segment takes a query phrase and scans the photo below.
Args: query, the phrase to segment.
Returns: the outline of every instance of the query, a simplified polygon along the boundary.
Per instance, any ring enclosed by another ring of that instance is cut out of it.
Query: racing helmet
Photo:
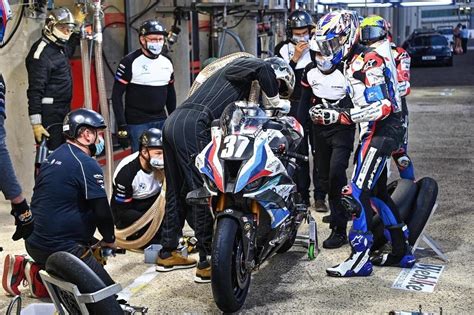
[[[360,25],[360,39],[362,43],[366,44],[378,41],[387,38],[389,31],[389,26],[385,19],[376,15],[372,15],[365,18]]]
[[[161,148],[163,147],[162,136],[162,131],[159,129],[155,128],[151,128],[149,129],[144,131],[140,137],[139,139],[140,149],[143,147],[154,148]]]
[[[73,16],[71,12],[66,8],[59,7],[61,8],[54,9],[49,12],[46,18],[44,27],[43,28],[43,35],[53,42],[59,45],[64,46],[69,39],[75,27],[75,21]],[[60,28],[67,28],[70,32],[67,34],[60,30]]]
[[[290,97],[293,92],[294,87],[295,83],[295,75],[293,70],[282,58],[278,57],[271,57],[265,59],[265,63],[266,62],[270,64],[276,76],[276,79],[281,81],[285,84],[281,84],[279,90],[279,94],[281,98],[286,99]]]
[[[293,35],[292,32],[293,29],[297,29],[308,28],[309,32],[315,27],[311,16],[308,12],[300,10],[294,10],[288,17],[286,27],[286,35],[288,39],[291,39]]]
[[[139,28],[139,36],[145,36],[151,34],[157,34],[164,35],[165,37],[169,34],[168,33],[165,27],[157,20],[148,20],[143,22]]]
[[[63,124],[63,133],[67,138],[72,139],[76,139],[78,135],[77,133],[81,127],[86,126],[95,129],[105,129],[106,125],[103,116],[96,112],[89,109],[82,108],[71,111],[67,114],[64,119]]]
[[[321,18],[316,25],[315,34],[315,39],[322,55],[329,58],[331,63],[334,65],[340,64],[339,63],[348,56],[353,47],[358,42],[358,32],[359,20],[357,12],[346,10],[339,10],[328,13]]]

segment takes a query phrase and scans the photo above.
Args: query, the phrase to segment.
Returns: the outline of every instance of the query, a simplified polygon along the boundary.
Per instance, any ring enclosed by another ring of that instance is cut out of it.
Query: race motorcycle
[[[250,286],[251,272],[275,253],[283,253],[289,250],[295,242],[300,224],[305,220],[310,224],[310,230],[308,244],[308,257],[313,260],[317,251],[316,224],[307,207],[302,201],[291,176],[297,169],[297,160],[307,160],[306,156],[294,153],[303,137],[303,129],[296,119],[288,116],[273,117],[253,103],[237,102],[229,105],[224,111],[220,119],[213,122],[211,130],[212,140],[196,158],[195,164],[204,178],[204,187],[191,192],[186,196],[189,204],[209,204],[215,220],[211,262],[212,270],[211,277],[213,297],[218,307],[224,312],[234,312],[240,309],[244,303]]]

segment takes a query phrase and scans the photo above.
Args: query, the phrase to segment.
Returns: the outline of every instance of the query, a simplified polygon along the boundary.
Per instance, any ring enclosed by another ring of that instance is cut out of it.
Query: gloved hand
[[[12,209],[11,213],[15,218],[15,222],[16,228],[15,232],[12,237],[13,240],[16,241],[20,239],[20,238],[27,239],[33,231],[34,227],[34,220],[30,209],[25,199],[21,203],[17,204],[12,204]]]
[[[42,141],[42,137],[44,136],[48,138],[50,135],[46,129],[40,124],[36,124],[32,125],[34,136],[37,143],[39,143]]]
[[[319,105],[318,105],[311,107],[309,111],[312,121],[316,124],[327,125],[334,124],[340,122],[341,110],[337,109],[326,109]]]
[[[118,127],[117,139],[118,137],[118,142],[122,149],[125,150],[129,145],[129,138],[127,129],[125,125]]]

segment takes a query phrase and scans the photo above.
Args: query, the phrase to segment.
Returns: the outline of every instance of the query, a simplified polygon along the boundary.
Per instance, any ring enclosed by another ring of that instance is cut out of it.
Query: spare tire
[[[410,216],[405,220],[409,230],[409,244],[413,246],[423,231],[435,205],[437,199],[438,191],[438,186],[437,182],[433,179],[429,177],[421,178],[417,183],[418,189],[418,193],[415,204]]]
[[[53,276],[76,285],[81,293],[92,293],[107,287],[104,283],[92,269],[88,266],[79,258],[67,252],[56,252],[49,257],[46,262],[46,271]],[[86,305],[90,314],[124,314],[114,295],[105,299],[95,303]],[[70,314],[80,314],[78,306],[72,298],[71,294],[65,291],[60,290],[58,295],[62,303]]]

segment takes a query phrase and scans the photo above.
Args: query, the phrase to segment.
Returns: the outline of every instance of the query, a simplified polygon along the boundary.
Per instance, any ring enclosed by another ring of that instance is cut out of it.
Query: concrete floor
[[[420,304],[424,311],[439,313],[441,307],[444,314],[474,313],[474,278],[473,274],[474,240],[472,185],[474,154],[472,121],[474,117],[474,98],[472,86],[452,86],[448,83],[440,87],[414,87],[408,100],[411,113],[410,138],[410,155],[415,163],[417,179],[428,175],[437,180],[439,185],[438,209],[428,229],[429,234],[437,241],[449,258],[449,264],[435,258],[432,251],[416,252],[419,262],[446,265],[445,269],[433,293],[414,293],[390,288],[401,270],[397,268],[376,268],[371,277],[346,279],[330,278],[325,275],[325,269],[347,258],[349,251],[348,245],[336,250],[323,250],[315,261],[308,261],[304,249],[296,247],[285,254],[274,257],[254,273],[250,291],[242,313],[354,313],[359,314],[386,313],[392,310],[418,310]],[[137,289],[130,300],[131,304],[149,306],[151,314],[164,313],[218,313],[209,285],[198,285],[193,282],[194,269],[162,274],[158,274],[147,286]],[[107,269],[115,280],[126,286],[151,266],[143,264],[143,255],[136,253],[128,253],[109,260]],[[8,253],[24,253],[23,242],[11,242],[10,237],[13,232],[8,204],[3,202],[0,206],[0,244],[5,249],[0,255],[0,269],[3,269],[3,256]],[[462,71],[474,73],[473,67],[463,68],[455,61],[455,68],[414,69],[415,75],[428,70],[434,81],[447,72],[454,76],[462,76]],[[320,222],[322,214],[315,214],[318,224],[318,238],[323,241],[329,233],[327,225]],[[10,298],[0,294],[0,312],[4,313]],[[28,298],[24,289],[24,305],[38,301]]]

